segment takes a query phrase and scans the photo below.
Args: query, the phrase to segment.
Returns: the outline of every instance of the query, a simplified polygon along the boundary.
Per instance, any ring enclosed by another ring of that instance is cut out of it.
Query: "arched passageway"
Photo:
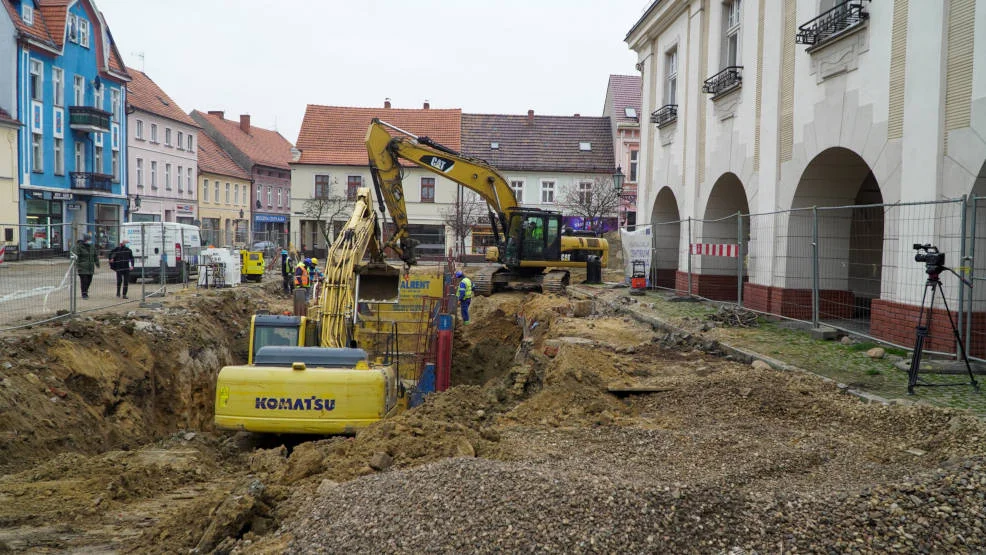
[[[884,233],[884,216],[883,197],[875,177],[867,163],[856,152],[836,146],[819,153],[806,167],[798,184],[786,222],[779,221],[778,238],[787,247],[778,251],[785,255],[778,265],[782,272],[784,286],[774,303],[783,315],[807,320],[812,318],[812,294],[815,283],[813,276],[817,267],[818,306],[819,318],[837,326],[865,332],[869,331],[872,301],[880,296],[883,267]],[[817,249],[811,245],[817,235]]]
[[[651,217],[653,235],[654,257],[652,261],[651,277],[652,285],[659,287],[673,288],[675,284],[675,276],[677,271],[681,246],[680,240],[681,224],[677,201],[674,194],[670,188],[665,186],[659,191],[654,204]]]
[[[742,223],[747,219],[742,216],[750,213],[745,189],[738,176],[732,173],[725,173],[717,179],[711,191],[701,220],[694,223],[691,243],[697,246],[691,256],[692,280],[692,292],[703,297],[720,300],[736,300],[740,281],[740,272],[744,272],[737,245],[749,243],[749,226]]]

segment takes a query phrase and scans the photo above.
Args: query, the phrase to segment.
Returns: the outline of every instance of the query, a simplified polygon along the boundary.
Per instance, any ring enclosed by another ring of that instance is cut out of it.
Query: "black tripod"
[[[929,264],[926,271],[928,275],[923,294],[916,332],[916,337],[910,366],[908,374],[908,394],[914,395],[914,386],[950,386],[971,385],[978,391],[979,387],[974,375],[962,340],[947,304],[947,300],[939,277],[942,270],[946,270],[955,275],[963,283],[970,285],[968,281],[949,268],[942,266]],[[947,317],[967,370],[970,382],[966,383],[918,383],[918,377],[924,344],[931,328],[934,308],[934,303],[936,292],[940,293]],[[931,293],[925,320],[925,300],[927,299],[929,289]]]

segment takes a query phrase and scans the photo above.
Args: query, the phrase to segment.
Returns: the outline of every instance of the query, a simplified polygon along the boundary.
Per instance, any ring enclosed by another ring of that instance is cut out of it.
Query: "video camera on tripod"
[[[908,394],[914,394],[914,386],[939,386],[972,385],[977,392],[979,387],[972,371],[964,345],[948,305],[939,275],[944,271],[948,271],[957,277],[963,284],[972,287],[971,282],[953,270],[945,266],[945,255],[935,245],[928,244],[913,244],[913,249],[920,252],[915,254],[915,261],[926,265],[927,279],[919,311],[915,342],[908,374]],[[936,294],[940,296],[944,309],[961,357],[965,364],[969,379],[969,383],[921,383],[918,376],[925,342],[930,335]],[[928,301],[927,310],[924,304]]]
[[[913,244],[913,249],[919,251],[924,251],[915,254],[915,262],[926,263],[926,272],[930,275],[936,275],[947,269],[945,266],[945,253],[940,252],[937,247],[929,243],[927,244]]]

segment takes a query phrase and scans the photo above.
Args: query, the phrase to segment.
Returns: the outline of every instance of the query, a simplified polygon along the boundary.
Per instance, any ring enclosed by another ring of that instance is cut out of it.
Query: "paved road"
[[[97,269],[90,287],[89,299],[82,300],[78,279],[70,269],[70,261],[66,258],[0,264],[0,329],[24,324],[53,316],[62,311],[70,311],[70,296],[74,282],[77,301],[76,310],[80,312],[128,302],[116,297],[116,276],[106,260],[101,260],[101,267]],[[130,302],[139,302],[142,294],[142,283],[129,285],[128,297]],[[148,295],[160,289],[160,284],[149,279],[144,282],[144,289]],[[183,284],[169,284],[168,288],[182,288]]]

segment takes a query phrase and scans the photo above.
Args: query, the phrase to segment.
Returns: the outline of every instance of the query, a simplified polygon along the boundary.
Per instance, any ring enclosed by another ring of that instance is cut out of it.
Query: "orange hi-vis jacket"
[[[295,272],[295,286],[305,288],[309,287],[310,283],[309,276],[309,272],[307,267],[302,260],[296,267]]]

